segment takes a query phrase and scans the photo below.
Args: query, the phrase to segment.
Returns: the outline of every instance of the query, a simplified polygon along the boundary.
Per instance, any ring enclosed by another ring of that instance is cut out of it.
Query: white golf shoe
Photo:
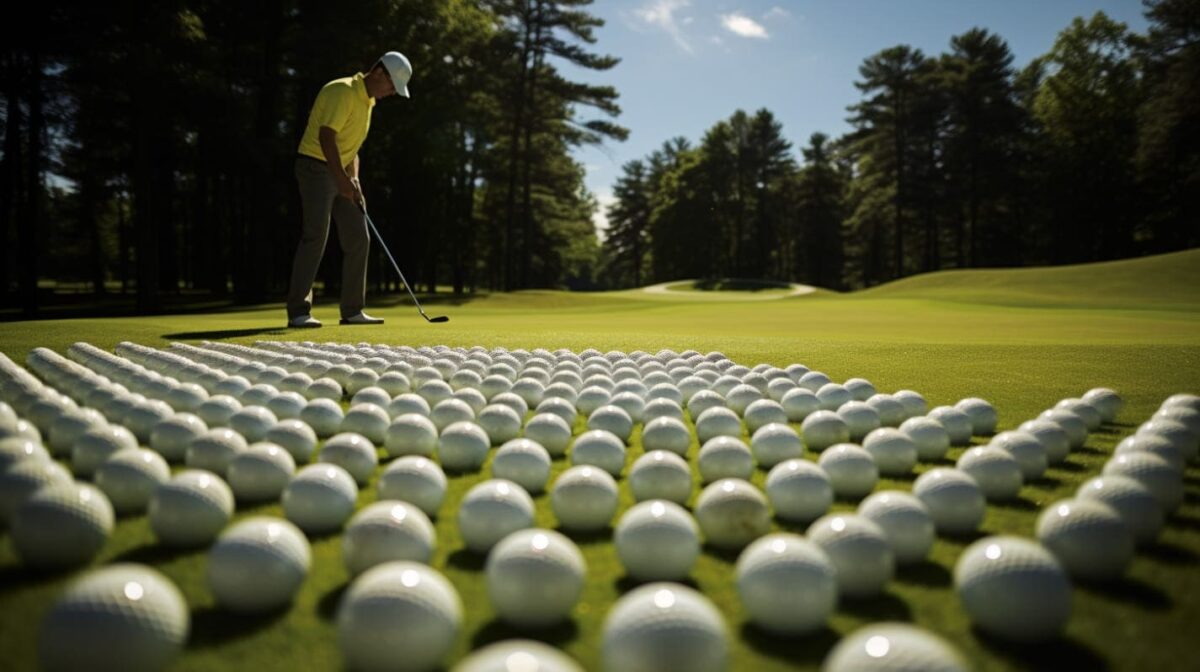
[[[339,321],[341,325],[375,325],[384,323],[383,319],[370,316],[365,313],[360,311],[360,312],[347,318],[343,318]]]
[[[287,325],[290,328],[318,328],[322,326],[322,323],[314,318],[310,315],[301,315],[289,319]]]

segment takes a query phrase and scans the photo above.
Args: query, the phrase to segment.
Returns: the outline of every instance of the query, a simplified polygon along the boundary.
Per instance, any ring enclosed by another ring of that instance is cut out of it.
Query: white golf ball
[[[859,515],[839,514],[828,514],[812,523],[805,534],[807,538],[825,551],[835,568],[840,595],[853,599],[871,597],[879,594],[893,577],[895,560],[891,546],[883,530],[875,523]]]
[[[26,461],[51,461],[50,455],[41,442],[23,437],[14,436],[0,439],[0,473]]]
[[[828,476],[822,468],[811,462],[801,459],[789,459],[773,467],[768,474],[765,485],[766,493],[776,516],[785,520],[806,523],[813,521],[828,512],[834,498],[834,491]]]
[[[576,404],[579,411],[586,415],[591,415],[594,411],[610,402],[611,398],[611,391],[602,387],[594,386],[584,387],[580,394]]]
[[[770,399],[761,399],[751,403],[743,413],[743,418],[746,424],[748,431],[752,434],[762,427],[774,423],[786,425],[789,421],[787,414],[779,403]]]
[[[706,442],[700,449],[697,461],[702,481],[708,483],[725,478],[738,478],[748,481],[753,473],[755,460],[751,450],[739,439],[728,436],[718,436]]]
[[[225,473],[226,480],[238,502],[254,502],[277,501],[295,473],[295,462],[290,453],[278,445],[261,442],[249,446],[230,461]]]
[[[0,471],[0,528],[8,527],[16,510],[39,490],[54,485],[72,484],[71,474],[61,465],[51,460],[30,459],[21,461],[4,471]]]
[[[174,410],[164,402],[157,400],[145,400],[135,404],[133,408],[124,418],[122,424],[126,427],[137,437],[140,442],[150,444],[153,438],[152,433],[156,426],[175,415]],[[182,452],[178,457],[182,459]]]
[[[764,393],[753,386],[744,383],[736,385],[732,388],[724,395],[728,407],[739,415],[744,415],[746,410],[751,404],[764,398]]]
[[[967,548],[958,559],[954,572],[954,583],[964,609],[973,623],[988,633],[1007,640],[1025,642],[1050,639],[1061,633],[1069,617],[1071,609],[1071,583],[1064,569],[1050,552],[1034,541],[1010,536],[993,536],[979,540]]]
[[[352,407],[346,412],[339,427],[339,436],[348,434],[361,436],[373,444],[382,444],[385,439],[387,430],[391,422],[391,418],[383,408],[370,404],[361,404]]]
[[[1083,446],[1086,442],[1088,431],[1082,418],[1073,412],[1061,409],[1053,409],[1043,412],[1038,418],[1058,424],[1068,436],[1070,449],[1074,450]]]
[[[962,446],[969,445],[973,434],[973,426],[969,415],[954,407],[948,406],[940,406],[933,409],[928,413],[928,417],[939,422],[945,428],[952,446]]]
[[[185,462],[188,467],[210,471],[224,478],[230,461],[235,457],[246,450],[248,444],[242,435],[228,428],[215,428],[202,433],[191,441],[185,453]]]
[[[790,422],[801,422],[810,415],[821,409],[820,401],[812,391],[804,388],[797,387],[786,392],[780,400],[780,404],[783,408]]]
[[[881,420],[874,408],[864,402],[858,401],[850,401],[838,408],[836,412],[839,418],[841,418],[848,428],[850,441],[861,442],[863,438],[872,431],[882,426]]]
[[[680,505],[666,500],[649,500],[635,505],[622,515],[615,529],[614,540],[618,556],[628,575],[640,581],[683,580],[688,576],[700,554],[700,534],[698,526],[690,513]]]
[[[1016,431],[1006,431],[995,435],[989,444],[1006,451],[1016,459],[1020,468],[1024,482],[1030,482],[1040,479],[1046,470],[1048,462],[1045,448],[1035,436],[1026,432]]]
[[[170,479],[170,469],[165,460],[157,452],[139,448],[127,448],[115,453],[96,470],[94,482],[106,495],[118,515],[144,512],[156,488]]]
[[[1100,501],[1085,499],[1060,500],[1045,508],[1037,520],[1036,533],[1041,544],[1056,556],[1063,568],[1075,578],[1096,581],[1112,580],[1121,577],[1132,558],[1134,551],[1134,539],[1123,519],[1115,510]]]
[[[14,551],[25,565],[42,568],[61,568],[86,564],[96,557],[112,533],[114,521],[114,511],[106,496],[99,489],[85,483],[59,482],[38,489],[17,508],[12,518],[10,537]]]
[[[1014,457],[1003,449],[992,446],[984,446],[969,449],[960,456],[955,467],[973,478],[989,501],[1005,501],[1016,497],[1024,483],[1020,465]]]
[[[1145,452],[1128,452],[1114,455],[1105,465],[1102,472],[1104,476],[1115,475],[1130,477],[1144,485],[1155,496],[1165,513],[1169,514],[1175,511],[1183,501],[1184,492],[1183,485],[1183,476],[1164,459],[1156,455]]]
[[[308,402],[300,393],[288,391],[280,394],[268,401],[267,408],[275,415],[278,420],[297,419]]]
[[[833,381],[825,374],[819,371],[809,371],[805,373],[796,381],[799,386],[815,393],[823,386]]]
[[[742,427],[740,418],[734,411],[723,407],[713,407],[702,412],[695,422],[695,426],[697,437],[702,444],[717,436],[725,436],[740,437],[742,433]]]
[[[448,470],[458,472],[478,470],[483,464],[489,452],[491,441],[484,429],[472,422],[455,422],[442,431],[438,444],[438,457],[443,467]]]
[[[462,602],[452,584],[437,571],[420,563],[395,561],[373,567],[354,580],[342,599],[337,618],[339,647],[347,668],[368,672],[400,670],[430,670],[441,664],[455,644],[462,622]]]
[[[1143,484],[1129,477],[1116,475],[1107,475],[1091,479],[1080,486],[1076,492],[1076,498],[1082,500],[1094,500],[1108,505],[1122,518],[1132,535],[1136,545],[1148,544],[1156,539],[1164,523],[1163,511],[1157,499]]]
[[[1194,430],[1185,423],[1181,421],[1159,416],[1155,417],[1139,426],[1135,436],[1155,436],[1169,441],[1179,452],[1184,461],[1194,460],[1200,450],[1200,431]]]
[[[264,406],[248,406],[231,416],[229,423],[231,428],[241,434],[250,444],[264,439],[267,433],[278,421],[274,414]]]
[[[573,466],[558,476],[551,490],[551,507],[559,523],[564,529],[583,532],[603,529],[609,525],[618,507],[618,484],[607,471],[593,466]]]
[[[716,391],[709,389],[698,391],[687,401],[687,410],[694,423],[704,411],[714,407],[727,408],[724,397]],[[815,401],[815,394],[813,397]]]
[[[1062,400],[1055,405],[1055,410],[1064,410],[1075,413],[1082,419],[1088,432],[1093,432],[1099,429],[1102,424],[1102,414],[1097,408],[1079,398],[1071,398]]]
[[[984,436],[993,434],[996,428],[998,417],[996,410],[988,401],[973,397],[960,400],[954,407],[967,415],[971,422],[973,436]]]
[[[542,445],[552,457],[561,457],[565,455],[572,436],[572,428],[561,416],[547,412],[534,415],[525,426],[524,433],[525,437]]]
[[[921,500],[909,493],[898,491],[882,491],[865,498],[858,508],[859,515],[877,524],[887,537],[896,563],[900,565],[911,564],[923,561],[928,555],[934,541],[935,525],[930,513]]]
[[[982,522],[986,512],[986,501],[983,492],[974,478],[957,469],[939,467],[926,472],[917,478],[913,486],[913,493],[926,507],[937,531],[943,534],[964,535],[976,531]]]
[[[1070,440],[1065,430],[1058,424],[1048,420],[1036,419],[1022,423],[1018,429],[1035,437],[1042,445],[1045,450],[1047,464],[1054,465],[1062,463],[1066,458],[1070,449]]]
[[[564,621],[578,602],[583,590],[586,567],[583,555],[573,541],[555,531],[542,529],[522,529],[506,536],[494,546],[488,556],[485,569],[488,596],[499,617],[519,628],[543,628]]]
[[[353,477],[343,468],[334,464],[313,464],[300,469],[285,488],[281,500],[286,518],[309,535],[320,535],[338,531],[354,511],[358,490]]]
[[[339,465],[352,476],[360,487],[366,485],[378,465],[378,456],[374,444],[367,438],[359,434],[344,432],[331,437],[322,448],[319,455],[319,462]]]
[[[1171,406],[1159,410],[1152,416],[1151,420],[1164,419],[1172,420],[1186,426],[1192,433],[1200,435],[1200,412],[1184,406]]]
[[[937,420],[927,417],[912,417],[901,424],[899,429],[907,435],[917,447],[917,459],[924,461],[936,461],[945,457],[950,445],[950,437],[944,426]]]
[[[385,562],[404,560],[428,564],[436,546],[436,532],[428,516],[414,505],[407,502],[393,500],[376,502],[357,512],[350,520],[342,536],[342,558],[348,573],[352,576],[356,576],[375,566]]]
[[[857,401],[865,401],[876,394],[877,390],[871,382],[862,378],[852,378],[845,381],[843,385],[846,389],[850,391],[853,399]]]
[[[424,399],[414,393],[405,393],[397,396],[387,405],[386,410],[393,419],[409,413],[420,415],[427,417],[431,416],[431,405]]]
[[[879,471],[871,454],[859,446],[847,443],[833,445],[822,453],[818,459],[818,465],[827,475],[836,496],[849,499],[859,499],[870,493],[878,482]]]
[[[386,432],[384,445],[389,455],[394,456],[416,455],[423,456],[431,456],[436,448],[438,439],[438,429],[435,423],[426,416],[415,413],[406,413],[393,418]]]
[[[650,421],[643,427],[642,436],[643,447],[648,451],[665,450],[686,457],[688,451],[692,442],[692,437],[686,426],[681,420],[671,417],[660,417]]]
[[[514,382],[510,392],[519,396],[530,406],[536,406],[542,402],[545,394],[545,385],[540,381],[536,379],[527,377],[523,377]]]
[[[265,438],[266,442],[281,446],[290,453],[295,462],[302,465],[307,463],[315,449],[317,442],[316,432],[308,425],[297,419],[287,419],[280,422],[269,430]]]
[[[115,564],[96,569],[75,580],[53,604],[41,625],[38,656],[41,670],[166,670],[182,651],[188,637],[191,620],[188,606],[179,590],[167,577],[150,567],[132,564]]]
[[[93,429],[106,426],[108,422],[96,409],[74,409],[62,415],[49,429],[47,446],[53,455],[60,456],[69,456],[73,446],[80,436]]]
[[[751,621],[770,632],[782,635],[800,635],[817,630],[824,626],[836,607],[838,599],[836,571],[828,556],[819,546],[799,535],[781,533],[768,535],[753,542],[739,556],[736,567],[737,591]]]
[[[311,562],[311,553],[308,541],[296,525],[278,518],[254,517],[239,522],[222,534],[211,549],[206,577],[217,604],[228,610],[241,613],[257,613],[277,610],[290,603],[308,574]]]
[[[492,474],[494,478],[509,480],[515,482],[531,494],[538,494],[544,491],[551,469],[551,459],[549,453],[538,443],[529,439],[521,438],[510,440],[500,447],[493,458],[492,465]]]
[[[583,668],[569,656],[553,646],[532,640],[512,639],[488,645],[474,651],[453,668],[454,672],[509,672],[524,670],[532,672],[583,672]]]
[[[571,463],[576,466],[583,465],[590,465],[598,467],[615,477],[619,476],[624,467],[626,456],[626,447],[623,441],[616,435],[606,430],[600,429],[593,429],[582,434],[576,438],[571,449]]]
[[[660,672],[664,670],[687,670],[691,672],[716,672],[728,668],[729,647],[727,629],[720,613],[708,598],[688,587],[672,583],[651,583],[632,590],[615,603],[605,619],[602,648],[603,669],[609,672]]]
[[[904,407],[907,419],[926,415],[929,410],[927,402],[922,395],[912,390],[899,390],[891,395],[893,399],[898,402]]]
[[[737,550],[770,531],[770,510],[766,496],[749,482],[739,479],[726,478],[708,485],[701,493],[696,502],[695,515],[707,542],[719,548]]]
[[[211,543],[232,517],[234,506],[234,496],[228,485],[219,477],[207,471],[189,470],[178,473],[169,481],[158,486],[151,497],[148,507],[148,512],[151,528],[160,542],[168,546],[185,547],[201,546]]]
[[[896,672],[908,670],[926,672],[967,672],[970,668],[950,645],[931,632],[907,623],[876,623],[861,628],[841,639],[825,658],[821,669],[826,672]]]
[[[632,493],[637,501],[661,499],[684,505],[691,494],[692,476],[687,463],[683,458],[672,452],[657,450],[647,453],[636,460],[631,468],[627,479]]]
[[[888,394],[878,393],[865,400],[867,404],[878,413],[882,427],[896,428],[909,417],[907,410],[904,405]]]
[[[431,518],[435,517],[445,497],[447,489],[447,480],[441,468],[431,460],[422,456],[408,455],[397,459],[388,464],[381,475],[377,487],[380,500],[400,500],[409,502],[415,505]]]
[[[232,396],[224,395],[214,395],[206,400],[193,411],[209,427],[227,427],[231,417],[243,408],[242,404]]]
[[[918,455],[916,444],[903,430],[887,427],[883,427],[868,434],[863,443],[863,448],[872,455],[880,474],[887,476],[903,476],[911,473],[916,464]]]
[[[392,396],[380,386],[374,386],[361,389],[353,395],[351,402],[351,406],[362,404],[369,404],[384,408],[392,401]]]
[[[803,453],[803,443],[799,435],[787,424],[772,423],[759,428],[752,436],[750,446],[755,459],[760,466],[768,469],[787,460],[801,457]]]
[[[79,477],[90,477],[103,462],[120,450],[138,447],[138,440],[129,430],[119,425],[109,425],[90,430],[82,435],[76,442],[71,454],[72,470]]]
[[[329,437],[338,432],[344,416],[343,411],[336,401],[324,398],[310,400],[298,417],[304,422],[312,427],[318,437],[323,438]]]
[[[1200,412],[1200,396],[1186,393],[1182,393],[1173,395],[1165,400],[1160,407],[1162,409],[1182,406]]]
[[[1083,395],[1082,400],[1099,410],[1103,421],[1110,423],[1114,421],[1124,405],[1124,401],[1118,393],[1108,388],[1093,388]]]
[[[811,450],[819,452],[829,447],[849,440],[849,427],[836,413],[826,410],[819,410],[805,417],[801,425],[801,432],[804,442]]]
[[[684,418],[684,412],[680,403],[672,399],[662,398],[658,398],[650,401],[646,404],[642,414],[642,422],[648,424],[653,420],[662,417],[668,417],[682,421]]]
[[[1141,452],[1157,455],[1169,463],[1172,468],[1182,474],[1186,467],[1186,462],[1183,454],[1175,444],[1162,435],[1150,433],[1136,433],[1122,440],[1114,450],[1114,454]]]
[[[471,488],[460,503],[457,515],[459,531],[467,548],[478,553],[486,553],[500,540],[515,531],[532,527],[534,518],[534,507],[533,500],[526,491],[514,482],[500,479],[492,479],[481,483]]]

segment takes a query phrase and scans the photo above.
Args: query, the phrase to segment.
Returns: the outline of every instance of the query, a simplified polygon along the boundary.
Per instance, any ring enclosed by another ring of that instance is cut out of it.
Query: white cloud
[[[690,0],[652,0],[645,5],[634,10],[634,16],[640,21],[653,27],[657,27],[667,33],[677,45],[687,53],[693,53],[693,48],[683,33],[676,13],[691,5]],[[682,23],[690,23],[687,18]]]
[[[742,14],[736,12],[731,14],[721,15],[721,22],[725,29],[739,36],[748,38],[761,39],[768,39],[769,35],[764,27],[752,19]]]
[[[593,223],[596,228],[598,236],[602,242],[606,238],[607,230],[609,226],[608,213],[609,208],[615,204],[617,200],[611,189],[606,189],[594,194],[599,206],[593,215]]]
[[[785,19],[790,18],[791,15],[789,11],[779,6],[774,6],[763,15],[763,19],[769,21],[779,19]]]

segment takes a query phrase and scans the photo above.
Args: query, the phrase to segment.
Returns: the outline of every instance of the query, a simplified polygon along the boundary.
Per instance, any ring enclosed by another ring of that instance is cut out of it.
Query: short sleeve
[[[339,132],[345,127],[351,112],[351,99],[352,89],[341,83],[332,83],[322,88],[319,93],[313,109],[313,114],[317,127],[327,126]]]

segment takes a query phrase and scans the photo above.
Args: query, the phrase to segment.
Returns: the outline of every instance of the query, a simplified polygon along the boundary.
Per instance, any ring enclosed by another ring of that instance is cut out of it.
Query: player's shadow
[[[191,631],[188,642],[188,648],[206,648],[220,645],[230,641],[245,638],[270,627],[287,615],[293,605],[289,604],[280,608],[263,614],[241,614],[212,606],[193,609],[191,616]]]
[[[985,648],[1008,661],[1011,667],[1032,670],[1041,670],[1054,671],[1069,669],[1101,671],[1111,669],[1103,656],[1085,645],[1072,639],[1061,637],[1049,641],[1034,643],[1023,642],[1019,643],[1002,640],[973,626],[972,631]]]
[[[952,582],[952,577],[949,571],[941,565],[931,561],[926,560],[919,563],[900,566],[896,573],[896,580],[905,583],[929,587],[940,587],[949,586]]]
[[[265,327],[261,328],[226,330],[180,332],[164,334],[160,337],[166,340],[219,340],[231,338],[248,337],[262,335],[281,335],[293,332],[283,327]]]
[[[545,628],[517,628],[498,618],[494,618],[482,627],[474,636],[471,641],[473,649],[497,642],[512,639],[531,639],[543,642],[556,647],[560,647],[576,638],[579,632],[579,627],[573,619],[569,619]]]
[[[820,664],[830,650],[839,640],[839,635],[826,625],[814,632],[801,635],[787,634],[775,634],[747,621],[740,629],[742,641],[761,654],[786,662],[790,666],[814,668]]]

